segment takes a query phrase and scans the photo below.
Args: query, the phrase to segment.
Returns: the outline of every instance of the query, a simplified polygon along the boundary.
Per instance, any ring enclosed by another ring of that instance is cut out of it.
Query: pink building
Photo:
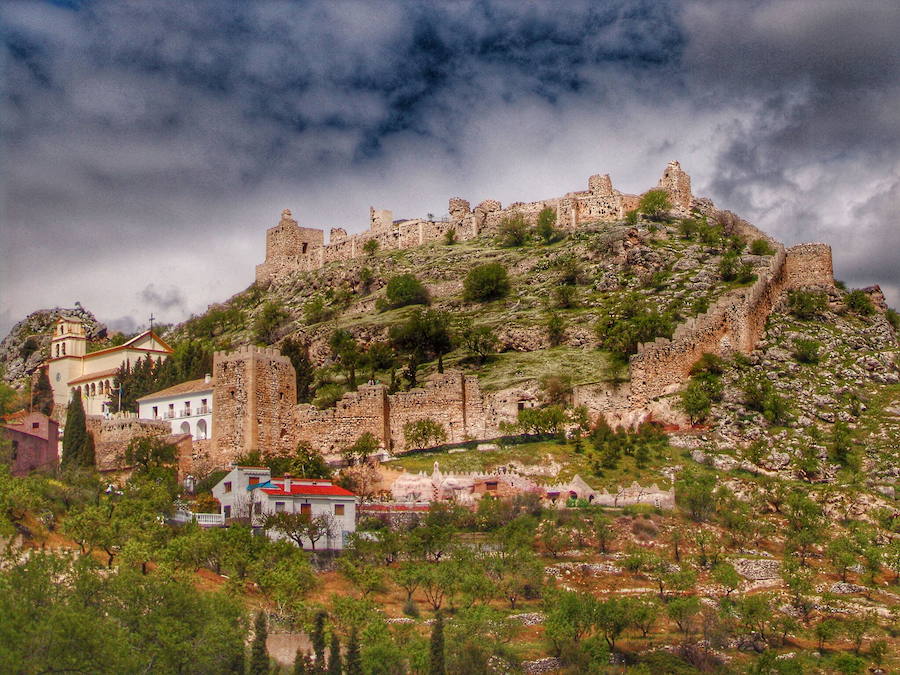
[[[9,416],[3,422],[3,433],[12,444],[10,459],[11,473],[15,476],[24,476],[34,470],[54,470],[58,465],[59,460],[58,443],[58,423],[45,415],[36,412],[28,413],[23,411]]]

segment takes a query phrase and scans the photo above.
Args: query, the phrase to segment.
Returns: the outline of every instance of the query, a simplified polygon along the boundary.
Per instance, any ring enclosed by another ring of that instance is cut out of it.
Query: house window
[[[277,513],[284,512],[285,510],[285,502],[276,502],[275,505],[275,512]]]
[[[311,516],[311,505],[309,504],[301,504],[301,509],[300,511],[301,515],[306,515]]]
[[[253,506],[253,510],[255,514],[259,515],[262,511],[262,503],[260,502],[255,502]]]
[[[231,506],[226,504],[223,508],[224,516],[226,518],[230,518],[231,516]]]
[[[487,482],[486,485],[486,489],[489,491],[496,491],[498,486],[498,484],[495,480],[491,482]]]
[[[249,477],[249,485],[255,485],[259,484],[259,477],[254,476],[250,476],[252,477]]]
[[[158,418],[158,407],[153,405],[152,410],[152,416],[153,420]]]
[[[17,459],[18,449],[19,442],[17,440],[13,440],[12,443],[12,451],[11,458],[13,461]]]
[[[224,489],[225,493],[230,493],[232,490],[232,483],[230,482],[225,482],[224,485]]]
[[[345,513],[345,505],[343,504],[335,504],[334,507],[334,515],[337,516],[343,516]]]
[[[38,422],[32,422],[32,429],[37,429],[40,427],[40,423]]]

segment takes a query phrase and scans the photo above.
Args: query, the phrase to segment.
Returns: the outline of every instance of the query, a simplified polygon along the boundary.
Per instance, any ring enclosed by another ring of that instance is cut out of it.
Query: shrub
[[[562,343],[565,335],[565,320],[557,313],[554,312],[548,315],[547,322],[548,339],[549,339],[551,346],[557,346]]]
[[[820,359],[819,350],[822,344],[814,340],[806,339],[796,339],[793,344],[793,356],[800,362],[810,364],[818,363]]]
[[[552,296],[553,306],[559,309],[567,309],[577,307],[578,303],[577,296],[578,292],[576,286],[566,285],[555,286],[552,292]]]
[[[691,423],[702,421],[708,417],[711,410],[711,406],[712,402],[703,385],[700,380],[692,379],[684,389],[680,392],[678,406],[690,419]]]
[[[392,277],[388,282],[386,288],[386,301],[381,307],[385,309],[390,309],[413,305],[427,305],[430,301],[430,296],[428,291],[420,281],[412,274],[407,273]]]
[[[626,212],[624,221],[626,225],[631,226],[636,226],[638,222],[638,218],[639,214],[637,208]]]
[[[378,250],[379,248],[379,242],[375,239],[368,239],[363,246],[365,253],[372,257]]]
[[[739,258],[734,252],[727,252],[722,258],[719,265],[719,273],[723,281],[728,282],[736,280],[738,277],[738,272]]]
[[[768,241],[762,238],[757,238],[751,243],[750,250],[751,254],[759,256],[766,255],[774,255],[775,251]]]
[[[522,246],[528,241],[529,235],[529,229],[522,214],[517,213],[502,220],[499,226],[498,233],[500,245],[506,247],[517,247]]]
[[[700,224],[696,220],[689,218],[679,221],[678,226],[679,232],[683,239],[691,240],[698,232],[700,228]]]
[[[567,421],[564,410],[559,405],[553,405],[543,408],[526,408],[518,412],[517,425],[524,433],[533,434],[559,434]]]
[[[647,192],[640,200],[638,210],[649,218],[657,220],[662,219],[672,207],[672,204],[667,191],[663,189],[654,189]]]
[[[787,401],[775,390],[774,386],[764,375],[753,373],[746,378],[743,389],[745,403],[748,407],[761,413],[771,423],[776,424],[783,423],[788,419],[789,409]]]
[[[568,256],[561,260],[557,265],[560,274],[559,281],[561,284],[574,286],[581,284],[584,280],[584,271],[578,259],[572,256]]]
[[[407,449],[431,447],[439,444],[445,441],[447,437],[444,427],[439,423],[429,418],[406,423],[403,428],[403,432]]]
[[[564,405],[570,401],[573,393],[573,381],[571,375],[567,374],[560,375],[545,375],[540,378],[539,383],[544,393],[544,398],[549,404],[560,405]]]
[[[738,282],[743,284],[750,283],[756,280],[757,276],[754,272],[752,264],[744,263],[738,268],[737,277]]]
[[[559,234],[555,227],[556,213],[552,207],[545,207],[538,215],[535,231],[538,236],[542,239],[545,244],[551,243],[557,239]]]
[[[846,296],[845,302],[849,310],[860,315],[872,315],[875,311],[874,306],[869,296],[863,291],[859,289],[855,289]]]
[[[464,299],[469,302],[484,302],[505,297],[510,292],[510,283],[506,269],[501,263],[489,263],[472,268],[464,280]]]
[[[456,229],[451,227],[445,232],[444,239],[444,243],[449,246],[455,244],[457,240]]]
[[[711,353],[704,353],[698,361],[691,367],[690,374],[695,375],[707,373],[709,374],[720,375],[724,373],[726,364],[723,358]]]
[[[651,307],[648,300],[636,293],[620,295],[610,299],[600,310],[598,319],[595,325],[595,331],[602,347],[620,356],[626,356],[636,352],[639,344],[650,341],[657,337],[670,337],[674,328],[674,317],[669,313],[661,313],[656,307]]]
[[[900,314],[895,309],[890,308],[886,310],[885,315],[886,320],[891,324],[895,331],[900,331]]]
[[[818,291],[794,290],[789,293],[789,306],[791,314],[800,319],[805,320],[813,319],[826,310],[827,304],[827,297],[824,292]]]
[[[304,304],[303,311],[304,321],[309,325],[318,323],[329,320],[334,316],[334,310],[327,306],[323,296],[317,296]]]
[[[254,335],[256,343],[271,344],[278,339],[281,327],[288,318],[288,314],[279,303],[270,301],[265,303],[261,311],[257,316],[254,322]]]

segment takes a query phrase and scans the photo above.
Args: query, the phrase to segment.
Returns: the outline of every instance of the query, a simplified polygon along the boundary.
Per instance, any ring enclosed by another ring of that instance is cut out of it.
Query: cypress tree
[[[326,615],[324,611],[319,611],[316,615],[311,640],[315,656],[315,663],[318,670],[324,671],[326,642],[325,637],[325,623]]]
[[[436,614],[432,630],[430,646],[430,654],[429,675],[445,675],[444,650],[443,619],[440,610]]]
[[[342,663],[340,649],[340,642],[336,633],[332,632],[331,642],[330,645],[327,671],[328,675],[341,675],[342,671]]]
[[[347,645],[347,649],[345,659],[345,667],[347,675],[362,675],[363,673],[361,660],[360,647],[356,628],[354,627],[351,631]]]
[[[86,428],[86,422],[82,399],[80,392],[76,390],[67,408],[66,422],[63,438],[63,454],[61,463],[64,468],[87,466],[87,460],[91,459],[91,467],[93,463],[93,445]],[[89,452],[86,447],[90,442],[91,446]]]
[[[254,626],[254,638],[251,647],[250,667],[249,671],[251,675],[267,675],[269,671],[269,659],[266,647],[267,631],[267,627],[266,618],[264,612],[260,611],[257,615]]]
[[[293,671],[293,675],[315,675],[317,671],[308,654],[304,651],[298,648],[295,657]]]
[[[54,403],[52,387],[48,376],[46,368],[41,368],[36,382],[32,391],[32,400],[33,410],[48,416],[52,413]]]

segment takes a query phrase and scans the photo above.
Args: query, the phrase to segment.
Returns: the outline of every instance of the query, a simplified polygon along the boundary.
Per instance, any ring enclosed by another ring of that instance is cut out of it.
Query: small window
[[[486,489],[489,491],[496,491],[498,486],[498,484],[496,481],[486,482]]]
[[[259,484],[259,477],[255,476],[251,476],[250,478],[249,476],[249,485],[255,485]]]
[[[284,512],[285,510],[285,502],[276,502],[275,505],[275,509],[276,513]]]
[[[301,515],[306,515],[311,516],[311,504],[301,504],[301,509],[300,511]]]
[[[223,508],[224,516],[226,518],[230,518],[231,516],[231,506],[226,504]]]
[[[40,427],[40,423],[38,422],[33,422],[32,425],[32,429],[37,429]]]
[[[258,515],[261,514],[262,510],[262,503],[260,502],[255,502],[253,508],[254,513]]]
[[[345,505],[343,504],[335,504],[334,507],[334,515],[337,516],[343,516],[345,513]]]
[[[225,482],[224,485],[224,489],[225,493],[230,493],[232,490],[232,483],[230,482]]]
[[[158,416],[158,408],[157,406],[153,406],[152,409],[152,415],[153,419],[156,419]]]
[[[12,443],[12,449],[11,458],[12,460],[16,460],[17,458],[19,442],[17,440],[13,440]]]

